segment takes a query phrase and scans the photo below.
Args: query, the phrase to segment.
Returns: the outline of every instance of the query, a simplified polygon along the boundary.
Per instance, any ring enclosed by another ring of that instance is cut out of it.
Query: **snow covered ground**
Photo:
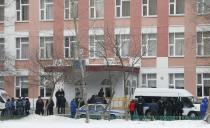
[[[90,120],[90,123],[85,123],[85,119],[72,119],[67,117],[53,116],[48,116],[30,115],[30,116],[20,119],[16,120],[0,121],[0,128],[210,128],[210,124],[207,124],[206,122],[198,120],[196,121],[187,120],[185,121],[128,121],[117,119],[119,120],[113,120],[109,121],[105,120]]]

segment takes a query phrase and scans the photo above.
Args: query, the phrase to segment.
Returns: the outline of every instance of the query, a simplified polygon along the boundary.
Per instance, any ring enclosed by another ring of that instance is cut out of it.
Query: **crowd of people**
[[[148,99],[145,99],[141,97],[140,97],[136,100],[132,100],[129,104],[129,108],[131,119],[135,118],[134,117],[134,115],[136,112],[139,118],[140,118],[145,115],[149,115],[149,114],[155,116],[182,116],[184,104],[189,106],[185,106],[187,107],[193,107],[193,104],[186,99],[184,97],[182,100],[178,98],[165,98],[153,99],[149,99],[152,101],[148,101]],[[202,120],[205,117],[208,106],[208,101],[207,97],[204,97],[201,102],[200,104],[200,116]],[[149,112],[147,110],[144,114],[144,107],[148,107]],[[150,113],[148,114],[147,112],[148,112]],[[198,117],[199,115],[199,114],[197,115]]]
[[[150,102],[146,102],[144,101],[146,100],[141,97],[139,97],[136,101],[134,100],[131,101],[129,105],[130,115],[131,115],[131,119],[133,119],[135,111],[140,118],[144,115],[151,114],[149,115],[158,116],[181,116],[183,112],[183,102],[178,98],[168,98],[162,99],[164,98],[156,99],[151,99],[151,101]],[[144,113],[143,107],[148,107],[149,113]]]
[[[58,114],[65,114],[65,106],[66,102],[65,93],[63,90],[64,89],[60,89],[55,93],[56,101],[56,105]]]
[[[29,115],[30,106],[30,102],[28,98],[22,97],[23,98],[19,97],[17,100],[12,97],[11,99],[7,99],[6,103],[5,104],[5,108],[1,114],[3,115],[1,116],[22,116]]]
[[[103,88],[101,88],[98,93],[98,95],[92,95],[90,99],[89,98],[87,102],[89,103],[87,104],[93,104],[98,103],[107,104],[107,102],[104,96],[104,93]]]
[[[182,100],[178,98],[152,98],[138,97],[137,100],[132,100],[129,104],[129,110],[131,118],[132,120],[134,117],[135,112],[137,114],[139,118],[141,118],[146,115],[161,116],[182,116],[184,104],[186,102],[183,98]],[[29,99],[24,97],[16,99],[12,97],[11,99],[7,99],[7,100],[5,104],[5,108],[1,114],[6,116],[10,116],[15,115],[22,116],[29,115],[29,113],[31,105]],[[36,108],[35,113],[40,115],[44,115],[45,112],[44,109],[46,110],[46,115],[53,115],[54,102],[53,99],[48,99],[44,101],[41,97],[42,96],[39,96],[36,102]],[[63,89],[59,89],[55,94],[56,99],[56,103],[57,113],[60,114],[65,114],[66,101],[65,97],[65,93]],[[88,104],[93,104],[98,103],[107,104],[107,103],[104,96],[103,88],[101,88],[97,95],[92,95],[90,99],[88,100]],[[75,98],[69,103],[71,113],[71,117],[74,118],[76,113],[77,109],[78,108],[84,105],[84,101],[79,98]],[[206,97],[201,101],[200,108],[200,114],[201,118],[204,118],[208,107],[208,100]],[[147,107],[149,111],[144,111],[144,107]]]
[[[36,108],[35,113],[40,115],[44,115],[44,107],[46,111],[46,115],[51,115],[55,114],[53,112],[54,104],[55,106],[53,99],[48,99],[44,102],[42,98],[40,97],[42,96],[39,96],[37,101],[36,102]],[[60,114],[65,114],[65,107],[66,103],[65,92],[64,93],[63,89],[58,89],[60,90],[56,91],[55,95],[56,99],[56,103],[57,113]]]

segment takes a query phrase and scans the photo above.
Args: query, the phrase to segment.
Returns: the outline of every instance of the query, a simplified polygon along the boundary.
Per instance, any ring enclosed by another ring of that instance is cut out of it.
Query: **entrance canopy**
[[[136,74],[138,74],[140,69],[139,67],[130,67],[126,66],[122,67],[121,65],[108,65],[110,66],[104,65],[86,65],[85,67],[85,71],[89,72],[93,72],[108,71],[119,71],[132,72]],[[47,72],[67,72],[72,70],[73,68],[74,70],[73,66],[48,66],[46,67],[45,67],[44,71]]]

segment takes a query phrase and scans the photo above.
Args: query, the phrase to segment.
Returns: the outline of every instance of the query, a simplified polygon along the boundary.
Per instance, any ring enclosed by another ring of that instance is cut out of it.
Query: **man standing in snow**
[[[142,97],[139,97],[137,101],[136,102],[135,108],[136,108],[138,116],[139,116],[139,120],[141,117],[142,115],[143,117],[143,106],[144,102]]]
[[[70,104],[71,114],[71,118],[74,118],[76,113],[77,103],[76,105],[75,99],[73,99]]]
[[[202,101],[200,105],[200,114],[202,119],[205,117],[206,111],[208,107],[208,100],[205,96],[203,100],[202,98]]]
[[[134,100],[132,100],[129,105],[130,112],[131,120],[133,120],[133,118],[135,110],[135,104]]]
[[[44,103],[42,99],[41,100],[41,96],[39,96],[37,101],[36,104],[36,114],[40,114],[38,115],[42,114],[43,116],[44,112],[44,108],[43,110],[44,104]]]
[[[63,94],[61,94],[60,100],[61,114],[65,114],[65,108],[66,100]]]

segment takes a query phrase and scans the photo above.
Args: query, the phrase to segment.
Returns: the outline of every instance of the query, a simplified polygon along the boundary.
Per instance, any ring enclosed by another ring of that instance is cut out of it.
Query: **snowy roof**
[[[137,96],[150,96],[165,97],[192,97],[193,95],[188,91],[184,89],[176,89],[160,88],[136,88],[134,94],[134,99]]]

